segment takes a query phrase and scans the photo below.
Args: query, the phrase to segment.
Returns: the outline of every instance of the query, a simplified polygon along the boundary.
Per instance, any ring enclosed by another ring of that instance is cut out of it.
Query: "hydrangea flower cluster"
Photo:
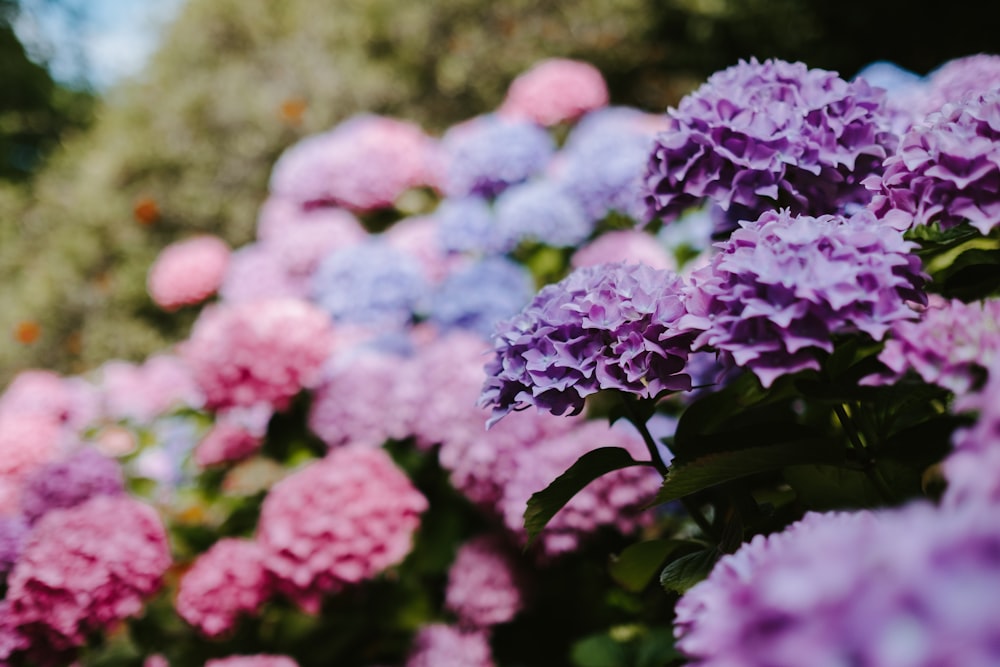
[[[328,316],[313,306],[303,301],[278,299],[232,304],[224,304],[204,311],[195,325],[188,341],[183,344],[182,355],[191,368],[197,384],[205,396],[207,408],[220,408],[254,405],[262,402],[279,408],[302,389],[312,386],[318,379],[322,365],[332,352],[333,336]]]
[[[435,184],[438,158],[436,144],[417,126],[404,121],[373,115],[361,115],[347,120],[329,132],[307,138],[286,151],[274,166],[270,187],[275,195],[295,202],[306,208],[321,205],[335,205],[362,212],[388,207],[407,189]]]
[[[607,106],[609,99],[607,86],[600,71],[591,65],[578,61],[559,58],[554,58],[540,62],[514,79],[498,112],[502,116],[518,119],[527,119],[544,126],[549,126],[573,120],[586,113]]]
[[[471,195],[494,197],[511,185],[523,182],[542,171],[547,165],[555,150],[553,139],[544,129],[530,122],[509,120],[493,115],[476,117],[450,129],[442,139],[444,167],[443,190],[450,197],[461,197]]]
[[[576,268],[608,263],[622,262],[632,264],[642,264],[655,269],[675,271],[677,267],[674,259],[654,236],[638,230],[621,230],[603,234],[575,252],[571,258],[571,265]]]
[[[894,323],[879,359],[891,371],[877,382],[892,382],[910,370],[915,371],[925,382],[943,387],[958,395],[964,395],[983,381],[986,371],[1000,355],[1000,300],[993,299],[969,304],[958,301],[932,297],[928,307],[920,313],[920,320],[902,320]]]
[[[995,357],[986,368],[986,381],[978,390],[959,395],[952,409],[960,413],[977,413],[975,423],[967,428],[958,429],[952,438],[954,449],[941,464],[948,484],[941,501],[947,506],[958,506],[970,503],[976,503],[993,506],[1000,501],[1000,361]]]
[[[205,663],[205,667],[298,667],[298,663],[291,658],[286,656],[268,655],[258,654],[260,655],[236,656],[232,656],[225,658],[212,659]]]
[[[864,204],[871,198],[861,183],[868,175],[881,173],[881,162],[895,149],[898,138],[890,131],[890,119],[882,104],[883,92],[870,87],[864,80],[844,81],[836,73],[778,60],[758,61],[752,58],[711,76],[701,88],[684,98],[677,109],[671,109],[669,127],[657,136],[645,175],[645,196],[649,217],[671,219],[707,198],[728,211],[732,206],[743,206],[749,219],[777,206],[789,207],[792,212],[815,215],[839,212],[846,204]]]
[[[419,515],[429,507],[427,501],[383,450],[346,446],[336,450],[276,484],[265,499],[258,524],[257,540],[265,551],[265,566],[273,574],[277,588],[309,611],[317,613],[323,595],[374,576],[383,570],[400,562],[411,549],[413,534],[419,523]]]
[[[18,512],[22,485],[27,476],[35,470],[54,459],[60,454],[62,433],[58,425],[44,416],[30,414],[0,413],[0,513]]]
[[[486,628],[512,620],[522,607],[523,599],[518,575],[512,555],[504,543],[494,536],[485,535],[466,543],[459,549],[448,575],[448,583],[445,594],[445,606],[456,614],[461,625],[467,627]]]
[[[176,355],[158,354],[148,358],[140,365],[114,359],[101,365],[99,382],[101,403],[104,414],[114,420],[129,420],[142,424],[151,423],[156,417],[179,407],[200,407],[204,400],[185,361]]]
[[[18,515],[0,516],[0,583],[5,580],[20,556],[30,529],[29,525],[25,519]]]
[[[413,415],[418,409],[419,400],[408,394],[416,389],[399,380],[409,360],[403,356],[375,350],[363,350],[353,354],[344,354],[345,358],[333,360],[331,369],[314,393],[308,420],[309,428],[331,448],[349,445],[378,447],[390,439],[405,439],[409,434]]]
[[[876,193],[871,206],[879,217],[899,229],[938,223],[943,230],[967,223],[984,234],[989,234],[1000,222],[1000,198],[996,184],[1000,176],[1000,90],[969,99],[966,103],[949,105],[923,123],[917,124],[903,136],[897,152],[885,160],[885,173],[880,177],[869,178],[865,184]]]
[[[537,180],[510,187],[497,197],[494,207],[495,221],[494,226],[495,246],[506,251],[514,250],[520,243],[533,241],[556,247],[570,247],[578,244],[590,235],[594,227],[594,220],[588,217],[580,205],[571,197],[569,193],[551,180]]]
[[[49,463],[37,469],[25,479],[21,496],[21,512],[29,522],[34,523],[51,510],[77,506],[95,496],[114,496],[124,494],[124,477],[118,462],[101,454],[93,448],[85,447],[63,460]]]
[[[800,665],[805,654],[813,664],[903,665],[925,667],[944,664],[987,665],[1000,661],[1000,624],[993,612],[1000,587],[996,554],[1000,538],[1000,523],[994,511],[961,510],[944,512],[925,504],[916,504],[894,512],[820,515],[812,514],[785,531],[768,537],[757,536],[733,555],[724,556],[706,580],[688,591],[676,606],[677,647],[702,667],[739,664],[749,667],[788,667]]]
[[[149,271],[147,285],[150,296],[157,305],[166,310],[174,310],[182,306],[200,303],[216,292],[222,283],[228,265],[230,250],[227,244],[219,237],[204,235],[171,244],[163,249]]]
[[[535,293],[534,280],[529,272],[521,265],[499,257],[484,259],[454,272],[438,285],[431,295],[428,320],[443,330],[456,328],[469,330],[486,337],[492,333],[497,322],[511,317],[527,304]]]
[[[482,405],[493,406],[494,422],[511,411],[532,405],[556,414],[581,412],[586,397],[603,389],[614,389],[643,397],[654,397],[665,391],[691,389],[690,378],[683,372],[693,334],[678,325],[686,311],[682,298],[683,282],[675,274],[639,265],[607,264],[579,269],[559,283],[544,287],[521,313],[499,325],[494,338],[495,357],[487,364],[487,377],[482,396]]]
[[[152,508],[126,497],[98,496],[76,507],[50,511],[35,525],[20,557],[9,577],[7,598],[9,620],[19,633],[29,639],[32,650],[56,655],[83,644],[89,632],[105,629],[142,609],[143,599],[156,591],[171,560],[163,525]]]
[[[194,450],[193,458],[199,466],[206,467],[241,460],[250,456],[260,449],[266,432],[267,422],[272,412],[265,406],[262,410],[258,405],[258,409],[244,410],[234,409],[218,413],[214,424]]]
[[[750,368],[767,388],[780,376],[808,369],[819,370],[822,354],[833,351],[833,337],[861,333],[880,341],[895,322],[916,317],[908,302],[924,303],[920,260],[909,252],[914,245],[904,240],[899,232],[878,222],[871,213],[863,210],[851,217],[829,215],[820,217],[796,216],[787,211],[764,213],[757,221],[744,224],[723,244],[711,265],[695,274],[695,288],[686,303],[690,313],[680,324],[702,331],[693,347],[707,346],[722,353],[737,366]]]
[[[628,108],[617,107],[600,110],[583,117],[570,133],[558,157],[559,162],[553,177],[580,205],[591,220],[601,220],[613,210],[641,221],[645,214],[643,175],[656,132],[664,123],[659,119]]]
[[[485,198],[477,196],[448,198],[441,202],[433,215],[438,220],[439,242],[444,250],[455,253],[470,252],[482,252],[488,254],[498,254],[503,252],[495,227],[494,215],[489,202]]]
[[[369,242],[358,246],[333,252],[323,260],[312,279],[311,295],[314,301],[336,321],[378,327],[401,327],[410,322],[427,297],[428,285],[422,268],[413,257],[385,243],[374,239]]]
[[[254,614],[273,592],[270,576],[264,566],[264,550],[254,541],[232,538],[225,538],[215,543],[209,550],[201,555],[181,579],[176,606],[178,614],[185,620],[207,636],[214,637],[227,633],[235,626],[240,614]]]
[[[98,393],[90,383],[80,377],[64,377],[51,371],[36,369],[19,372],[0,396],[0,419],[7,415],[30,416],[46,420],[69,432],[74,432],[85,427],[94,421],[100,411]]]
[[[410,654],[404,667],[495,667],[488,635],[479,630],[465,631],[455,627],[439,623],[425,626],[420,629],[414,639]]]

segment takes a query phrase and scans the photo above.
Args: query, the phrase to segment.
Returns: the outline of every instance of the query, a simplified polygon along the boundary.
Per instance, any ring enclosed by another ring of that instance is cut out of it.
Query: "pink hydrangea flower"
[[[233,629],[240,614],[255,614],[272,593],[270,577],[263,564],[264,550],[256,542],[233,538],[223,538],[198,558],[181,580],[176,605],[179,615],[207,636],[214,637],[222,635]]]
[[[62,432],[58,424],[46,417],[28,413],[0,413],[0,514],[16,511],[20,498],[21,487],[25,478],[31,473],[56,458],[60,453],[62,442]]]
[[[662,478],[652,467],[637,466],[609,473],[593,481],[577,494],[550,521],[538,538],[542,553],[549,558],[577,550],[587,537],[603,527],[611,527],[623,534],[630,534],[652,517],[642,511],[659,489]],[[637,433],[624,426],[612,428],[604,421],[586,421],[560,438],[535,441],[532,446],[512,451],[516,459],[510,467],[515,472],[504,486],[497,508],[509,530],[525,541],[524,512],[531,495],[545,488],[587,452],[602,446],[617,446],[628,450],[637,461],[650,458]]]
[[[98,393],[91,384],[80,378],[62,376],[50,370],[30,369],[18,373],[0,396],[0,415],[16,413],[22,415],[31,414],[48,419],[63,426],[70,432],[76,432],[91,424],[97,417],[99,400]]]
[[[199,303],[215,293],[221,284],[229,260],[230,250],[224,241],[214,236],[204,235],[171,244],[164,249],[151,266],[147,281],[148,290],[154,302],[166,311],[175,310],[181,306]]]
[[[268,422],[272,412],[266,404],[247,409],[230,409],[219,413],[213,426],[205,437],[199,442],[194,452],[194,460],[199,466],[206,467],[240,460],[249,457],[261,448],[266,431]]]
[[[355,447],[345,447],[333,451],[326,457],[307,466],[274,485],[263,503],[256,537],[266,552],[265,565],[275,577],[277,588],[310,612],[318,612],[323,595],[343,586],[371,578],[387,568],[399,563],[411,551],[413,535],[419,524],[419,515],[429,507],[426,500],[384,450]]]
[[[413,646],[404,667],[494,667],[495,663],[493,659],[488,635],[481,631],[465,632],[457,628],[442,624],[431,624],[420,629],[414,639]]]
[[[527,119],[546,126],[573,120],[586,113],[607,106],[609,99],[608,89],[603,77],[598,69],[587,63],[567,59],[553,58],[541,62],[517,77],[510,86],[505,99],[498,112],[502,115],[520,119]]]
[[[98,496],[76,507],[51,511],[36,524],[9,579],[7,597],[10,619],[19,632],[30,639],[32,649],[44,654],[65,652],[83,644],[88,633],[107,629],[124,618],[138,614],[142,609],[144,599],[156,591],[171,560],[164,527],[153,509],[128,497]]]
[[[103,364],[100,370],[100,390],[105,414],[115,420],[129,419],[143,424],[152,422],[155,418],[179,407],[200,407],[204,400],[194,380],[191,370],[183,359],[173,355],[159,354],[150,357],[140,365],[114,359]]]
[[[232,304],[221,304],[206,310],[196,323],[189,340],[182,344],[182,355],[192,369],[196,382],[205,395],[207,407],[213,409],[266,403],[280,409],[301,389],[311,387],[320,377],[323,364],[330,354],[333,343],[332,325],[324,313],[307,302],[291,299],[275,299]]]
[[[291,298],[303,298],[302,287],[287,272],[281,257],[269,243],[254,243],[243,247],[232,254],[228,269],[219,290],[220,298],[226,303],[238,303],[266,299]]]
[[[258,212],[257,238],[262,241],[276,240],[287,234],[310,229],[332,229],[341,232],[345,239],[360,238],[367,234],[356,217],[345,209],[334,207],[319,207],[309,208],[296,201],[272,195],[261,206]]]
[[[464,544],[459,550],[449,571],[445,600],[446,607],[455,613],[463,626],[485,628],[512,620],[523,606],[523,598],[515,562],[509,550],[502,541],[491,535],[486,535],[474,539]]]
[[[364,212],[392,206],[398,196],[410,188],[434,184],[437,159],[436,143],[414,124],[382,116],[362,115],[348,120],[326,133],[309,137],[287,150],[273,167],[270,188],[275,195],[298,202],[305,206],[330,205],[342,206],[353,211]]]
[[[249,656],[233,656],[225,658],[215,659],[210,660],[205,663],[205,667],[298,667],[298,663],[291,658],[286,656],[264,655],[253,655]]]
[[[677,270],[676,262],[663,245],[653,235],[637,230],[623,230],[605,233],[573,254],[570,264],[575,268],[579,268],[607,263],[624,262],[631,264],[643,264],[655,269]]]
[[[419,385],[400,380],[403,369],[411,364],[410,360],[401,356],[372,350],[345,354],[343,359],[336,361],[324,381],[315,392],[308,421],[311,430],[331,448],[351,444],[378,448],[388,439],[404,439],[410,435],[413,418],[420,410],[425,391]]]

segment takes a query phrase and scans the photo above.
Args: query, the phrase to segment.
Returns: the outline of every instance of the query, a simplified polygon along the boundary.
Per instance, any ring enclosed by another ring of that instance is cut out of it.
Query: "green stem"
[[[660,456],[658,448],[651,434],[648,429],[646,422],[640,418],[636,412],[631,400],[626,396],[622,396],[627,419],[639,432],[650,455],[652,464],[661,475],[666,476],[668,472],[668,468]]]
[[[836,405],[834,409],[840,423],[844,430],[847,434],[852,444],[858,450],[863,452],[866,448],[854,423],[850,418],[843,405]]]
[[[837,405],[834,409],[839,421],[847,434],[857,452],[866,452],[862,468],[863,472],[878,492],[884,502],[891,505],[895,503],[895,495],[878,470],[875,461],[871,458],[869,448],[866,447],[854,422],[847,413],[843,405]]]
[[[623,395],[622,397],[626,418],[639,432],[649,452],[651,459],[650,464],[665,478],[669,471],[668,467],[661,458],[655,441],[648,429],[646,422],[639,417],[630,398]],[[696,505],[688,498],[681,498],[680,502],[690,516],[706,536],[711,537],[715,534],[711,524]]]

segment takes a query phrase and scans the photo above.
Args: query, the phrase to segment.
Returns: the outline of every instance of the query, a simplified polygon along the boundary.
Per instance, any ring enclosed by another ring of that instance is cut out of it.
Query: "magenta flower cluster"
[[[881,162],[895,149],[897,138],[889,129],[889,117],[882,106],[883,91],[871,88],[864,80],[844,81],[836,73],[778,60],[759,61],[754,59],[713,74],[703,86],[683,99],[678,108],[669,110],[669,126],[658,135],[645,172],[645,195],[649,216],[671,220],[690,207],[708,198],[728,211],[734,205],[748,208],[750,218],[781,205],[795,212],[814,215],[837,212],[850,203],[865,203],[871,198],[861,183],[868,175],[881,173]]]
[[[282,407],[297,393],[317,381],[323,364],[331,352],[333,336],[329,318],[319,309],[306,302],[292,299],[276,299],[222,305],[204,311],[196,323],[189,339],[183,344],[182,355],[189,365],[209,408],[251,406],[261,403]]]
[[[265,551],[265,566],[273,575],[277,589],[311,612],[318,611],[324,595],[369,578],[398,563],[409,553],[421,513],[428,508],[427,501],[383,450],[358,447],[346,447],[335,450],[273,486],[262,505],[256,539]]]
[[[33,472],[25,481],[21,496],[21,509],[23,516],[32,524],[52,510],[77,506],[95,496],[115,496],[125,494],[123,472],[117,461],[107,457],[87,446],[63,460],[48,463]]]
[[[871,205],[878,216],[899,229],[936,223],[945,230],[967,223],[983,234],[989,234],[1000,222],[1000,109],[1000,90],[973,97],[964,103],[946,105],[940,113],[929,116],[926,122],[917,124],[903,136],[898,151],[885,161],[885,174],[870,179],[865,183],[876,193]]]
[[[902,320],[894,323],[879,359],[889,370],[881,378],[873,379],[872,383],[893,382],[910,370],[918,374],[925,382],[943,387],[958,395],[963,395],[981,384],[991,363],[1000,356],[1000,300],[992,299],[967,304],[960,301],[931,297],[928,307],[921,311],[917,320]]]
[[[1000,546],[1000,519],[994,511],[984,512],[973,507],[944,512],[921,502],[893,512],[811,515],[781,533],[756,537],[734,554],[722,557],[706,580],[689,590],[676,606],[677,647],[701,667],[799,667],[805,655],[815,665],[905,665],[909,667],[934,667],[938,665],[991,665],[1000,662],[1000,622],[995,613],[1000,587],[997,553]]]
[[[210,549],[199,557],[181,580],[176,603],[177,612],[183,619],[206,635],[212,637],[220,636],[233,628],[241,614],[255,614],[272,593],[272,581],[264,565],[265,551],[256,541],[231,538],[225,538],[215,543]]]
[[[808,369],[819,370],[824,353],[832,352],[836,336],[863,334],[880,341],[894,322],[916,317],[909,303],[924,303],[923,278],[919,259],[909,251],[914,247],[897,231],[878,222],[870,212],[862,211],[851,217],[832,215],[818,217],[796,216],[785,210],[763,214],[757,221],[743,223],[720,248],[711,264],[695,274],[695,286],[686,303],[690,313],[680,324],[701,330],[694,347],[709,347],[720,352],[736,366],[750,368],[767,388],[780,376]]]
[[[604,389],[614,389],[642,397],[655,397],[664,392],[691,389],[690,378],[684,371],[693,332],[678,325],[686,310],[682,300],[683,281],[672,272],[623,263],[598,265],[577,270],[558,283],[544,287],[521,313],[498,325],[494,340],[495,357],[489,361],[481,403],[493,407],[493,422],[511,411],[532,405],[555,414],[580,413],[586,397]]]
[[[514,557],[509,547],[497,536],[485,535],[465,543],[459,550],[449,571],[445,597],[445,606],[455,614],[463,627],[486,628],[512,620],[523,606],[523,596]]]
[[[6,622],[25,638],[37,662],[44,663],[83,644],[90,632],[106,630],[118,622],[141,611],[144,600],[158,589],[163,575],[171,562],[164,526],[152,508],[127,497],[117,496],[98,496],[76,507],[50,511],[35,525],[8,581]]]

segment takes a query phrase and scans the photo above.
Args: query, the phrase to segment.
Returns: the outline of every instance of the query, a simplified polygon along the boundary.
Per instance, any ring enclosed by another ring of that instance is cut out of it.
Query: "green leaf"
[[[575,667],[628,667],[626,649],[607,634],[600,634],[587,637],[574,643],[571,650],[571,659]]]
[[[615,447],[602,447],[586,453],[567,470],[544,489],[532,495],[528,502],[524,515],[525,527],[528,534],[530,544],[556,513],[570,501],[575,495],[592,481],[609,472],[638,465],[646,465],[633,459],[626,449]]]
[[[934,275],[935,282],[944,296],[970,301],[987,297],[996,293],[1000,287],[1000,251],[994,247],[990,248],[974,247],[959,254],[951,264]]]
[[[684,657],[676,648],[673,633],[669,628],[652,628],[642,640],[639,646],[636,662],[636,667],[660,667]]]
[[[668,556],[676,550],[684,548],[699,548],[700,543],[673,539],[659,539],[632,544],[620,554],[612,557],[609,569],[611,577],[628,591],[638,592],[644,589],[662,567]]]
[[[710,549],[704,549],[681,557],[673,561],[665,567],[660,576],[660,584],[666,590],[680,594],[684,593],[693,586],[707,577],[720,555],[719,551],[714,547]]]
[[[815,463],[839,463],[843,458],[843,449],[832,441],[816,438],[809,438],[770,445],[710,454],[687,463],[671,466],[658,494],[653,504],[669,502],[721,483],[798,464]]]

